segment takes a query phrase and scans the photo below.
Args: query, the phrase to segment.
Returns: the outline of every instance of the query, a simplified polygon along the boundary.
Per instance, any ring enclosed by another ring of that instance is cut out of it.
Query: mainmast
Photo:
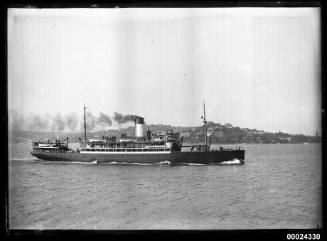
[[[84,134],[85,144],[86,142],[86,116],[85,112],[86,108],[85,103],[84,105]]]
[[[205,107],[205,103],[203,98],[203,106],[204,114],[202,118],[203,118],[204,127],[205,141],[205,145],[207,148],[207,130],[206,125],[207,123],[206,118]]]

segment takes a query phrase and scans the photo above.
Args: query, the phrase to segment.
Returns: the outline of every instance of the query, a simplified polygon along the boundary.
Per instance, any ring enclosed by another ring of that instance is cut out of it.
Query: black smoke
[[[47,118],[43,118],[40,116],[35,114],[31,114],[29,118],[30,118],[28,122],[29,126],[29,129],[33,131],[41,131],[49,129],[49,120]]]
[[[17,111],[9,110],[8,113],[8,130],[11,131],[21,131],[26,129],[27,125],[27,123],[24,117],[16,112]]]
[[[76,131],[78,123],[78,117],[75,113],[71,113],[64,116],[58,113],[52,116],[48,115],[43,115],[31,114],[24,116],[15,111],[11,110],[8,113],[8,127],[10,131],[24,131],[22,130],[28,131],[45,132],[50,131],[54,132],[71,131]]]
[[[75,113],[71,113],[69,114],[65,116],[64,115],[64,120],[67,128],[71,131],[75,131],[77,129],[78,121],[78,117]]]
[[[99,117],[98,118],[97,122],[101,125],[105,127],[107,126],[111,126],[112,125],[112,121],[110,117],[107,115],[101,112]]]
[[[112,125],[112,121],[110,117],[107,115],[101,112],[99,116],[96,116],[94,115],[90,112],[86,112],[86,127],[88,131],[92,131],[97,128],[98,129],[103,128],[101,129],[108,127]],[[84,128],[84,120],[82,120],[81,123],[81,130],[85,129]]]
[[[86,126],[89,131],[91,131],[96,127],[96,123],[97,119],[96,116],[95,116],[90,112],[86,112]]]
[[[135,122],[136,118],[143,118],[137,115],[134,115],[130,114],[124,115],[120,113],[116,112],[114,112],[114,115],[113,119],[119,124],[123,124],[129,122]]]
[[[78,131],[83,131],[84,127],[84,116],[79,117],[76,113],[72,113],[64,115],[62,115],[59,113],[52,115],[45,115],[29,114],[28,116],[24,116],[17,112],[10,110],[8,113],[8,124],[9,130],[19,131],[23,130],[30,131],[45,132],[50,131],[59,133],[65,131],[69,131],[73,132]],[[113,117],[101,112],[99,115],[95,115],[90,112],[86,112],[86,126],[88,131],[92,131],[95,129],[103,129],[111,126],[114,121],[120,125],[130,122],[135,122],[136,118],[142,118],[141,116],[129,114],[125,115],[117,112],[115,112]]]
[[[53,117],[51,128],[51,131],[55,132],[59,132],[58,133],[63,131],[64,130],[66,125],[65,122],[64,118],[59,113],[57,114]]]

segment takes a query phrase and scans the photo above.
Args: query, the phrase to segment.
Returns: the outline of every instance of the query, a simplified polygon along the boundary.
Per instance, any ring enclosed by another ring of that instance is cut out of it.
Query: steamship
[[[80,147],[75,150],[69,148],[68,137],[66,141],[46,142],[32,142],[32,149],[31,154],[39,159],[47,161],[82,162],[95,163],[128,164],[212,164],[231,163],[244,164],[245,150],[239,147],[228,149],[221,147],[218,149],[211,149],[211,134],[208,139],[206,124],[207,124],[205,113],[205,104],[203,103],[204,114],[202,118],[203,120],[203,127],[205,136],[203,144],[193,145],[183,145],[183,136],[180,132],[167,131],[164,133],[152,133],[148,129],[145,134],[143,117],[135,116],[135,136],[128,137],[124,134],[118,138],[116,136],[91,139],[87,139],[86,134],[85,105],[84,108],[84,141],[80,141]],[[184,152],[182,149],[188,149]]]

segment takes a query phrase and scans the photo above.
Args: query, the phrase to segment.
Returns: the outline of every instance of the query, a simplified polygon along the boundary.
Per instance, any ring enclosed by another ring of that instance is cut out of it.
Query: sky
[[[102,112],[112,116],[114,112],[141,115],[148,124],[168,124],[176,126],[201,126],[202,104],[204,98],[206,105],[207,120],[222,124],[227,123],[244,128],[254,128],[274,132],[280,131],[295,134],[299,133],[314,135],[317,130],[321,134],[320,8],[178,8],[170,9],[152,8],[98,9],[8,9],[8,109],[26,116],[30,114],[47,115],[76,113],[82,116],[84,103],[92,113]]]

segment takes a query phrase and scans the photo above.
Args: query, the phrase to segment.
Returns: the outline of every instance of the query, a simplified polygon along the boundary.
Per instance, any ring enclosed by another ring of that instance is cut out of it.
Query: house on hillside
[[[187,132],[186,132],[182,134],[184,137],[189,138],[191,135],[191,133]]]
[[[283,142],[287,142],[290,143],[294,140],[293,139],[292,137],[279,137],[279,141]]]
[[[227,123],[223,125],[224,127],[229,129],[234,127],[233,126],[231,124]]]
[[[212,127],[208,127],[207,130],[209,132],[211,132],[215,131],[216,127],[210,126]]]
[[[247,133],[248,136],[259,135],[263,135],[265,132],[262,130],[254,130],[250,131],[250,129]]]
[[[201,136],[203,135],[203,132],[198,132],[194,134],[196,135],[194,136],[198,136],[196,137]]]
[[[214,136],[218,138],[220,138],[224,136],[224,132],[222,131],[217,131],[213,133]]]
[[[262,135],[266,132],[263,130],[259,130],[258,133],[258,135]]]

